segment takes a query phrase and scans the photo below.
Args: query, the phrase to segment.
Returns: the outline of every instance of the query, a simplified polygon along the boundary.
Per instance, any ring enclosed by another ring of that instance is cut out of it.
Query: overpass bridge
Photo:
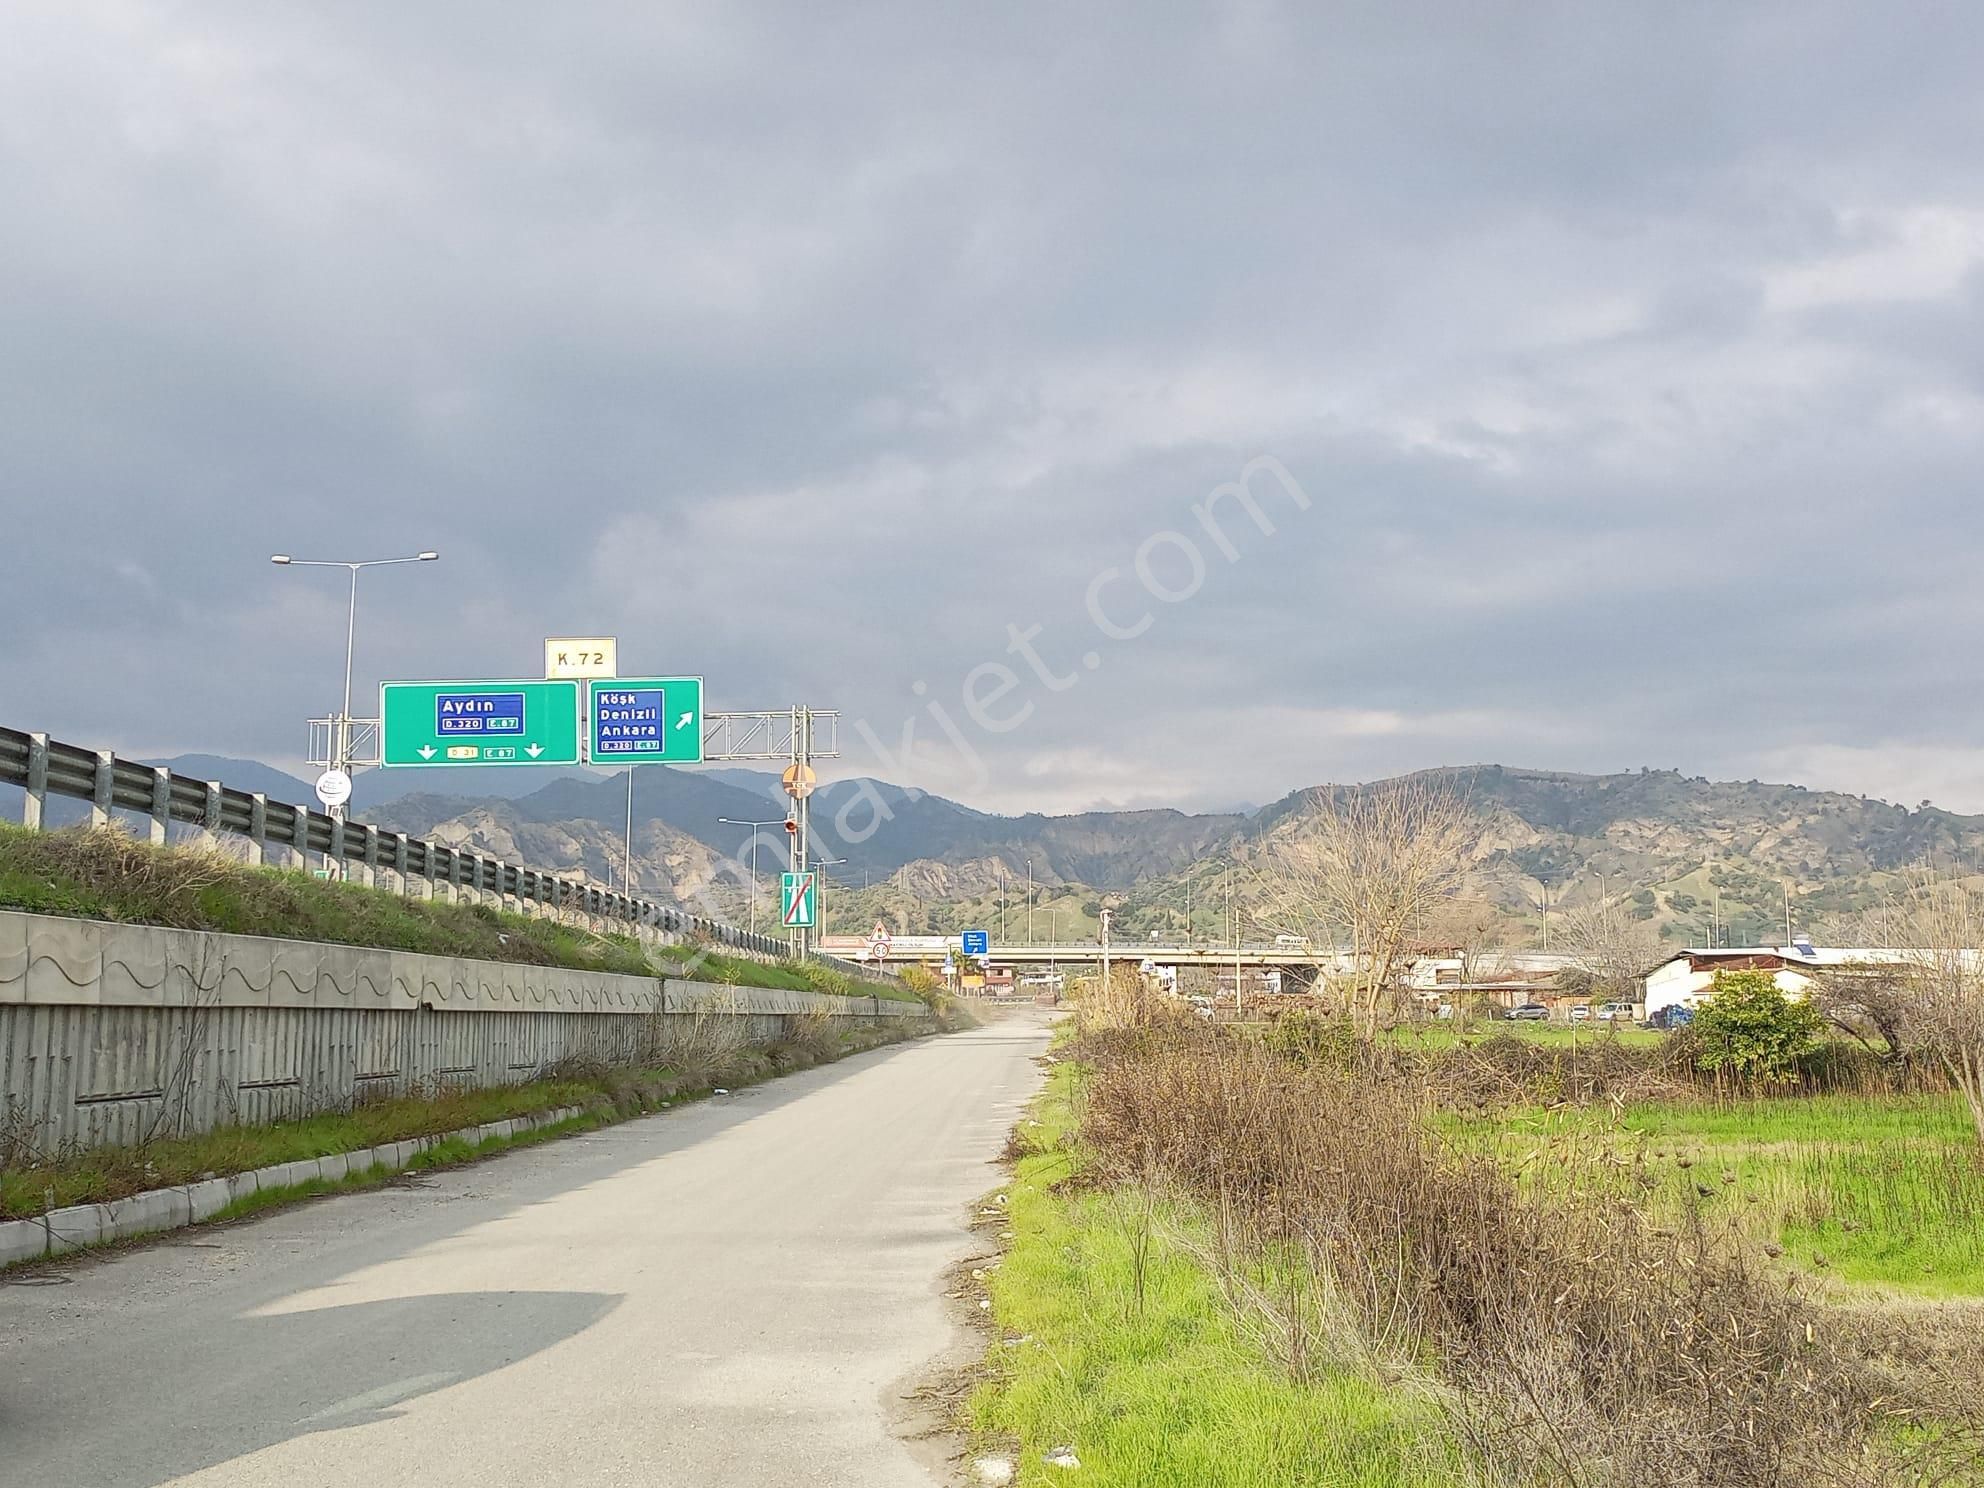
[[[1112,961],[1168,968],[1204,967],[1213,971],[1284,972],[1291,982],[1307,984],[1324,973],[1348,973],[1352,967],[1351,953],[1333,948],[1270,942],[1229,943],[1119,940],[1108,947]],[[1432,990],[1445,987],[1518,987],[1551,979],[1574,964],[1571,956],[1547,951],[1499,951],[1464,957],[1444,947],[1412,953],[1407,970],[1407,985]],[[1103,949],[1098,941],[1070,942],[993,942],[983,960],[988,969],[1080,968],[1099,966]],[[939,968],[947,956],[961,954],[962,936],[911,936],[891,937],[884,961],[895,968],[914,963]],[[868,939],[856,936],[823,936],[819,949],[826,955],[873,962]]]

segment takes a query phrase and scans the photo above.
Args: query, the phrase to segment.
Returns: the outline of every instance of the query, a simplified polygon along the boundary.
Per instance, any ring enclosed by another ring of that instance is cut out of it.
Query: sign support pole
[[[810,708],[795,704],[792,710],[792,762],[796,769],[795,779],[804,782],[810,760],[812,721]],[[798,829],[792,836],[792,871],[801,875],[806,871],[810,830],[809,809],[809,791],[796,795],[795,816]],[[808,953],[812,936],[809,927],[802,926],[795,929],[796,953],[803,959]]]

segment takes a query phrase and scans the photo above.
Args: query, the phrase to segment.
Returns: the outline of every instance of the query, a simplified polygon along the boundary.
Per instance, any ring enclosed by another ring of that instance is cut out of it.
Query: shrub
[[[1786,998],[1770,973],[1762,971],[1716,972],[1711,997],[1697,1012],[1693,1025],[1699,1046],[1698,1065],[1708,1071],[1728,1070],[1740,1077],[1761,1084],[1797,1083],[1800,1061],[1819,1047],[1824,1031],[1824,1018],[1810,1001]]]

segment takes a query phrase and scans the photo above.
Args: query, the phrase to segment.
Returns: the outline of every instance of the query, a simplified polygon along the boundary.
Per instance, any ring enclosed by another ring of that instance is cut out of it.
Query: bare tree
[[[1612,902],[1577,907],[1565,915],[1557,939],[1572,965],[1589,976],[1595,994],[1621,1000],[1635,1000],[1640,980],[1662,957],[1663,945],[1652,924],[1636,920],[1621,906]]]
[[[1265,844],[1252,865],[1258,894],[1254,918],[1282,930],[1305,934],[1313,945],[1336,947],[1347,938],[1346,997],[1366,1038],[1376,1033],[1383,999],[1394,988],[1409,942],[1437,914],[1463,878],[1470,841],[1470,814],[1463,799],[1445,782],[1417,777],[1364,789],[1310,792],[1306,809],[1289,819]]]
[[[1940,1065],[1966,1100],[1980,1146],[1984,1146],[1984,890],[1931,866],[1911,870],[1893,907],[1893,933],[1904,945],[1875,959],[1830,970],[1818,977],[1818,1004],[1833,1023],[1866,1043],[1869,1029],[1878,1034],[1892,1057],[1904,1063],[1927,1059]]]
[[[1928,867],[1910,874],[1905,903],[1911,953],[1907,961],[1912,972],[1906,1016],[1915,1040],[1942,1063],[1968,1103],[1979,1145],[1984,1145],[1984,959],[1984,892],[1955,876]]]

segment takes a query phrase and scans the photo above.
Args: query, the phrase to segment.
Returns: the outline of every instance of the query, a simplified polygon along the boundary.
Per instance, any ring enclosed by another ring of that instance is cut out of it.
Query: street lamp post
[[[280,566],[314,566],[342,568],[349,572],[347,643],[344,674],[342,711],[333,723],[330,756],[330,768],[349,775],[351,760],[351,701],[355,630],[356,585],[360,569],[439,560],[439,552],[428,550],[409,556],[375,560],[317,560],[296,558],[287,554],[272,555],[271,562]],[[341,805],[330,808],[332,816],[342,818],[345,809]]]
[[[1028,878],[1028,941],[1030,949],[1034,944],[1034,922],[1033,917],[1034,895],[1034,885],[1031,859],[1027,858],[1026,863]]]
[[[762,821],[749,821],[726,818],[717,818],[719,824],[742,825],[754,830],[751,842],[751,878],[749,916],[749,930],[755,934],[758,896],[758,877],[757,858],[759,838],[757,829],[777,825],[783,826],[785,817]]]
[[[823,939],[827,932],[828,916],[826,890],[830,882],[828,875],[822,870],[819,875],[820,889],[820,933]],[[829,866],[839,865],[847,863],[848,859],[843,857],[819,860],[808,865],[821,870]]]

